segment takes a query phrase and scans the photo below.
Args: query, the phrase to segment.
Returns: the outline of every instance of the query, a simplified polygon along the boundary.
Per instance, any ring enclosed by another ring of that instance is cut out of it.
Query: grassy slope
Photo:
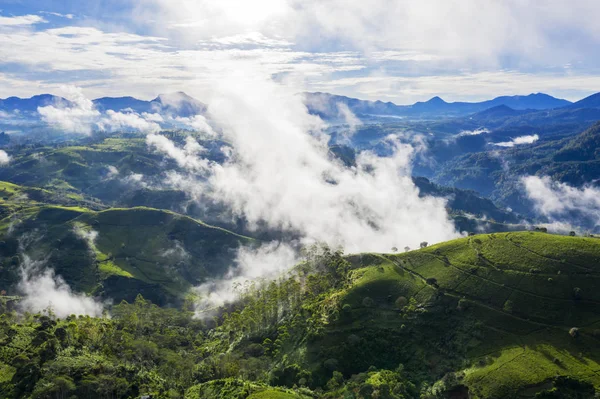
[[[250,239],[172,212],[145,208],[118,209],[96,212],[81,208],[42,205],[27,208],[0,221],[0,253],[3,257],[0,273],[2,281],[13,287],[19,278],[18,238],[27,232],[36,241],[28,247],[27,253],[38,259],[47,259],[47,266],[51,267],[69,283],[73,289],[98,294],[118,300],[124,299],[131,300],[139,293],[159,304],[164,304],[181,298],[190,286],[210,277],[220,275],[227,270],[239,244]],[[97,232],[97,237],[92,240],[84,238],[84,233]]]
[[[345,375],[362,371],[372,365],[382,368],[394,368],[401,362],[416,375],[427,375],[439,378],[449,371],[460,372],[460,378],[476,397],[512,397],[518,394],[531,395],[546,385],[555,375],[566,375],[590,382],[600,388],[600,310],[600,293],[597,289],[600,277],[600,240],[592,238],[567,237],[529,232],[484,235],[455,240],[417,251],[394,255],[363,255],[350,257],[354,265],[353,283],[349,289],[338,293],[340,305],[347,304],[352,308],[330,324],[325,335],[308,343],[304,359],[318,369],[324,360],[334,358]],[[568,334],[572,327],[579,327],[579,336],[575,339]],[[398,297],[407,298],[401,310],[395,303]]]

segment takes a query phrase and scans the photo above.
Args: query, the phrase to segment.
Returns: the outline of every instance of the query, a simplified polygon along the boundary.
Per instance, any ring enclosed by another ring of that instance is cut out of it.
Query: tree
[[[426,248],[428,246],[428,242],[425,241],[420,243],[420,248]]]
[[[409,252],[410,251],[410,247],[406,246],[405,245],[404,250],[405,252]]]
[[[394,247],[391,248],[392,252],[397,252],[398,250],[398,248],[394,246]]]
[[[578,337],[579,333],[579,329],[576,327],[574,327],[569,330],[569,335],[574,338]]]
[[[396,299],[395,304],[398,309],[402,309],[403,307],[407,305],[408,301],[406,297],[402,296],[401,296]]]
[[[375,303],[373,299],[369,297],[365,297],[362,302],[362,305],[366,307],[370,307],[374,306]]]
[[[570,231],[569,235],[573,237],[576,236],[576,232],[574,231]]]

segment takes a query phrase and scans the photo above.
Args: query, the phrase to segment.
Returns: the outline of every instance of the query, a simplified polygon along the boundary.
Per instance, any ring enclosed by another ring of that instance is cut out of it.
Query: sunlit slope
[[[561,374],[600,386],[600,239],[558,236],[534,232],[481,235],[451,241],[420,250],[392,255],[363,254],[349,257],[353,267],[350,286],[327,300],[339,303],[339,316],[333,318],[323,335],[307,341],[306,361],[319,370],[326,359],[335,359],[341,372],[347,375],[366,370],[370,366],[393,369],[401,363],[416,376],[440,379],[449,372],[477,398],[529,396],[552,386],[552,379]]]
[[[172,212],[147,208],[113,209],[97,212],[81,208],[71,208],[55,206],[33,206],[0,221],[0,253],[2,257],[1,275],[4,282],[13,287],[19,279],[19,266],[22,262],[20,247],[25,246],[25,252],[35,259],[46,259],[46,266],[52,268],[76,290],[86,291],[116,300],[126,299],[131,300],[139,293],[159,304],[164,304],[181,299],[189,287],[208,278],[222,275],[231,264],[236,248],[242,243],[249,243],[250,239]]]

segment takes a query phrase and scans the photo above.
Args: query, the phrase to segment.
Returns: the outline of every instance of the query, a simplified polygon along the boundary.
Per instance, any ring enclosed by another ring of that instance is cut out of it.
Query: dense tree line
[[[246,381],[254,387],[278,386],[292,388],[310,398],[346,390],[358,392],[370,377],[366,374],[347,381],[335,369],[335,359],[324,363],[323,369],[313,373],[286,356],[299,341],[320,335],[327,324],[339,317],[340,304],[329,294],[347,284],[349,265],[340,252],[318,245],[306,252],[306,259],[290,275],[277,281],[248,283],[239,289],[239,300],[209,317],[195,318],[191,302],[180,309],[158,307],[140,296],[132,303],[123,302],[110,308],[110,317],[97,318],[73,315],[60,320],[49,310],[41,314],[20,314],[6,310],[0,315],[0,396],[4,398],[60,399],[75,398],[134,398],[146,395],[156,398],[170,398],[195,397],[197,392],[204,392],[217,381],[243,381],[232,385],[247,387]],[[405,389],[386,383],[382,390],[388,397]],[[253,390],[244,388],[238,397],[245,397]],[[386,374],[385,379],[399,379]],[[376,386],[365,390],[380,389]]]

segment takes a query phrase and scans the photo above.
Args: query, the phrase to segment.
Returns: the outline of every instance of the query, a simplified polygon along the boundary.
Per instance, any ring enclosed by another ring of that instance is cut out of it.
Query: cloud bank
[[[224,203],[236,214],[249,222],[252,229],[260,226],[297,233],[306,242],[322,241],[334,246],[341,245],[348,251],[386,251],[395,246],[416,246],[420,241],[440,242],[457,236],[453,224],[447,216],[444,199],[429,197],[421,198],[411,179],[411,165],[414,149],[390,135],[387,140],[392,157],[379,157],[370,151],[358,154],[356,167],[348,168],[332,157],[327,146],[328,136],[323,133],[324,125],[320,119],[308,113],[301,99],[284,86],[268,80],[249,79],[233,76],[214,93],[209,110],[211,122],[219,127],[225,141],[231,144],[231,153],[223,164],[211,163],[201,158],[202,153],[189,154],[189,140],[184,148],[179,148],[164,136],[148,135],[148,144],[173,159],[190,172],[188,176],[178,176],[180,182],[186,178],[192,181],[188,185],[212,200]]]
[[[533,135],[520,136],[515,138],[510,141],[506,142],[493,143],[495,146],[504,147],[510,148],[516,146],[516,145],[531,144],[535,142],[539,139],[539,135],[535,134]]]
[[[215,309],[224,304],[233,302],[238,299],[244,287],[250,282],[271,281],[283,276],[285,272],[299,261],[296,251],[289,245],[276,242],[270,242],[255,248],[241,247],[238,251],[235,262],[235,266],[230,269],[224,278],[211,280],[193,289],[201,298],[196,307],[196,317],[206,317],[212,315]]]
[[[597,229],[600,225],[600,189],[591,186],[587,186],[580,188],[573,187],[567,184],[553,181],[548,177],[529,176],[522,178],[522,182],[525,188],[527,196],[533,203],[536,211],[541,215],[547,217],[550,222],[578,226],[582,229]]]
[[[490,133],[489,129],[485,128],[479,128],[481,129],[469,130],[464,130],[457,134],[457,137],[470,136],[478,135],[482,134],[486,134]]]
[[[9,163],[11,158],[7,153],[6,151],[2,150],[0,150],[0,165],[5,165]]]
[[[109,110],[103,113],[97,110],[92,101],[85,96],[80,88],[70,86],[61,87],[70,100],[73,106],[65,106],[51,105],[38,108],[38,112],[44,122],[66,132],[71,133],[91,134],[93,130],[106,131],[132,130],[146,132],[155,132],[160,131],[161,127],[156,121],[159,116],[145,113],[141,115],[134,112],[130,112],[126,113]]]
[[[50,309],[58,317],[63,318],[71,314],[80,315],[101,316],[103,311],[102,304],[85,295],[73,292],[70,287],[61,276],[56,276],[54,270],[45,268],[45,261],[35,261],[23,253],[21,263],[21,280],[18,285],[18,290],[22,293],[23,297],[19,304],[21,310],[31,312],[40,312]]]

